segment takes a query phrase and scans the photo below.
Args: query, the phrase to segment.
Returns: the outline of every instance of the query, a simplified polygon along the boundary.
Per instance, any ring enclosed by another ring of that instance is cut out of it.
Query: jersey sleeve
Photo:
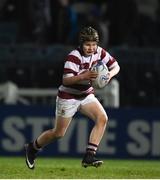
[[[117,60],[113,57],[105,50],[102,48],[101,53],[101,60],[106,64],[109,69],[111,69],[115,66],[117,65]]]
[[[66,59],[64,64],[64,68],[63,77],[69,77],[77,75],[79,71],[80,63],[80,59],[76,56],[72,54],[69,54]]]

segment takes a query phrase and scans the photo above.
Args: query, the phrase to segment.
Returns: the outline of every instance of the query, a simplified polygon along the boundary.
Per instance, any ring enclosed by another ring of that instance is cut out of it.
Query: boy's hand
[[[98,75],[98,73],[94,71],[86,71],[80,74],[82,80],[92,80],[96,79],[96,78]]]

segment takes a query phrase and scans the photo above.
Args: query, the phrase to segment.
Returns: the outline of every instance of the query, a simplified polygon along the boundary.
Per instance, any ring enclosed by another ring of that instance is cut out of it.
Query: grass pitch
[[[135,160],[104,160],[104,164],[99,168],[91,167],[85,168],[81,167],[81,159],[65,158],[38,158],[36,162],[36,168],[33,170],[28,169],[25,163],[24,157],[0,157],[0,179],[108,179],[112,178],[117,179],[143,179],[141,178],[149,179],[153,179],[155,178],[160,179],[160,161],[153,161],[149,160],[149,161],[143,160],[145,161]]]

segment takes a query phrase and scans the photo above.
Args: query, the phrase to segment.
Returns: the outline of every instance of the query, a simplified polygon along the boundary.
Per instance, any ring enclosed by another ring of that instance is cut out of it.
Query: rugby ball
[[[98,61],[98,63],[94,65],[93,66],[91,69],[92,71],[96,71],[98,74],[97,78],[94,80],[92,80],[92,86],[97,89],[99,89],[103,88],[107,85],[108,81],[106,80],[108,80],[108,76],[107,75],[109,71],[106,65],[106,63],[105,65],[102,61]]]

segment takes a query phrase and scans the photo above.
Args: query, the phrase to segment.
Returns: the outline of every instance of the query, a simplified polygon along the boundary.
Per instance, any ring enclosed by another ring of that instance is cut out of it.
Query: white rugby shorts
[[[59,97],[57,97],[56,102],[56,116],[60,116],[65,118],[69,118],[74,116],[75,114],[79,109],[82,104],[82,106],[84,105],[92,102],[96,102],[100,107],[103,112],[105,113],[105,112],[102,106],[98,100],[94,95],[95,94],[89,94],[87,97],[82,100],[72,99],[63,99]]]

